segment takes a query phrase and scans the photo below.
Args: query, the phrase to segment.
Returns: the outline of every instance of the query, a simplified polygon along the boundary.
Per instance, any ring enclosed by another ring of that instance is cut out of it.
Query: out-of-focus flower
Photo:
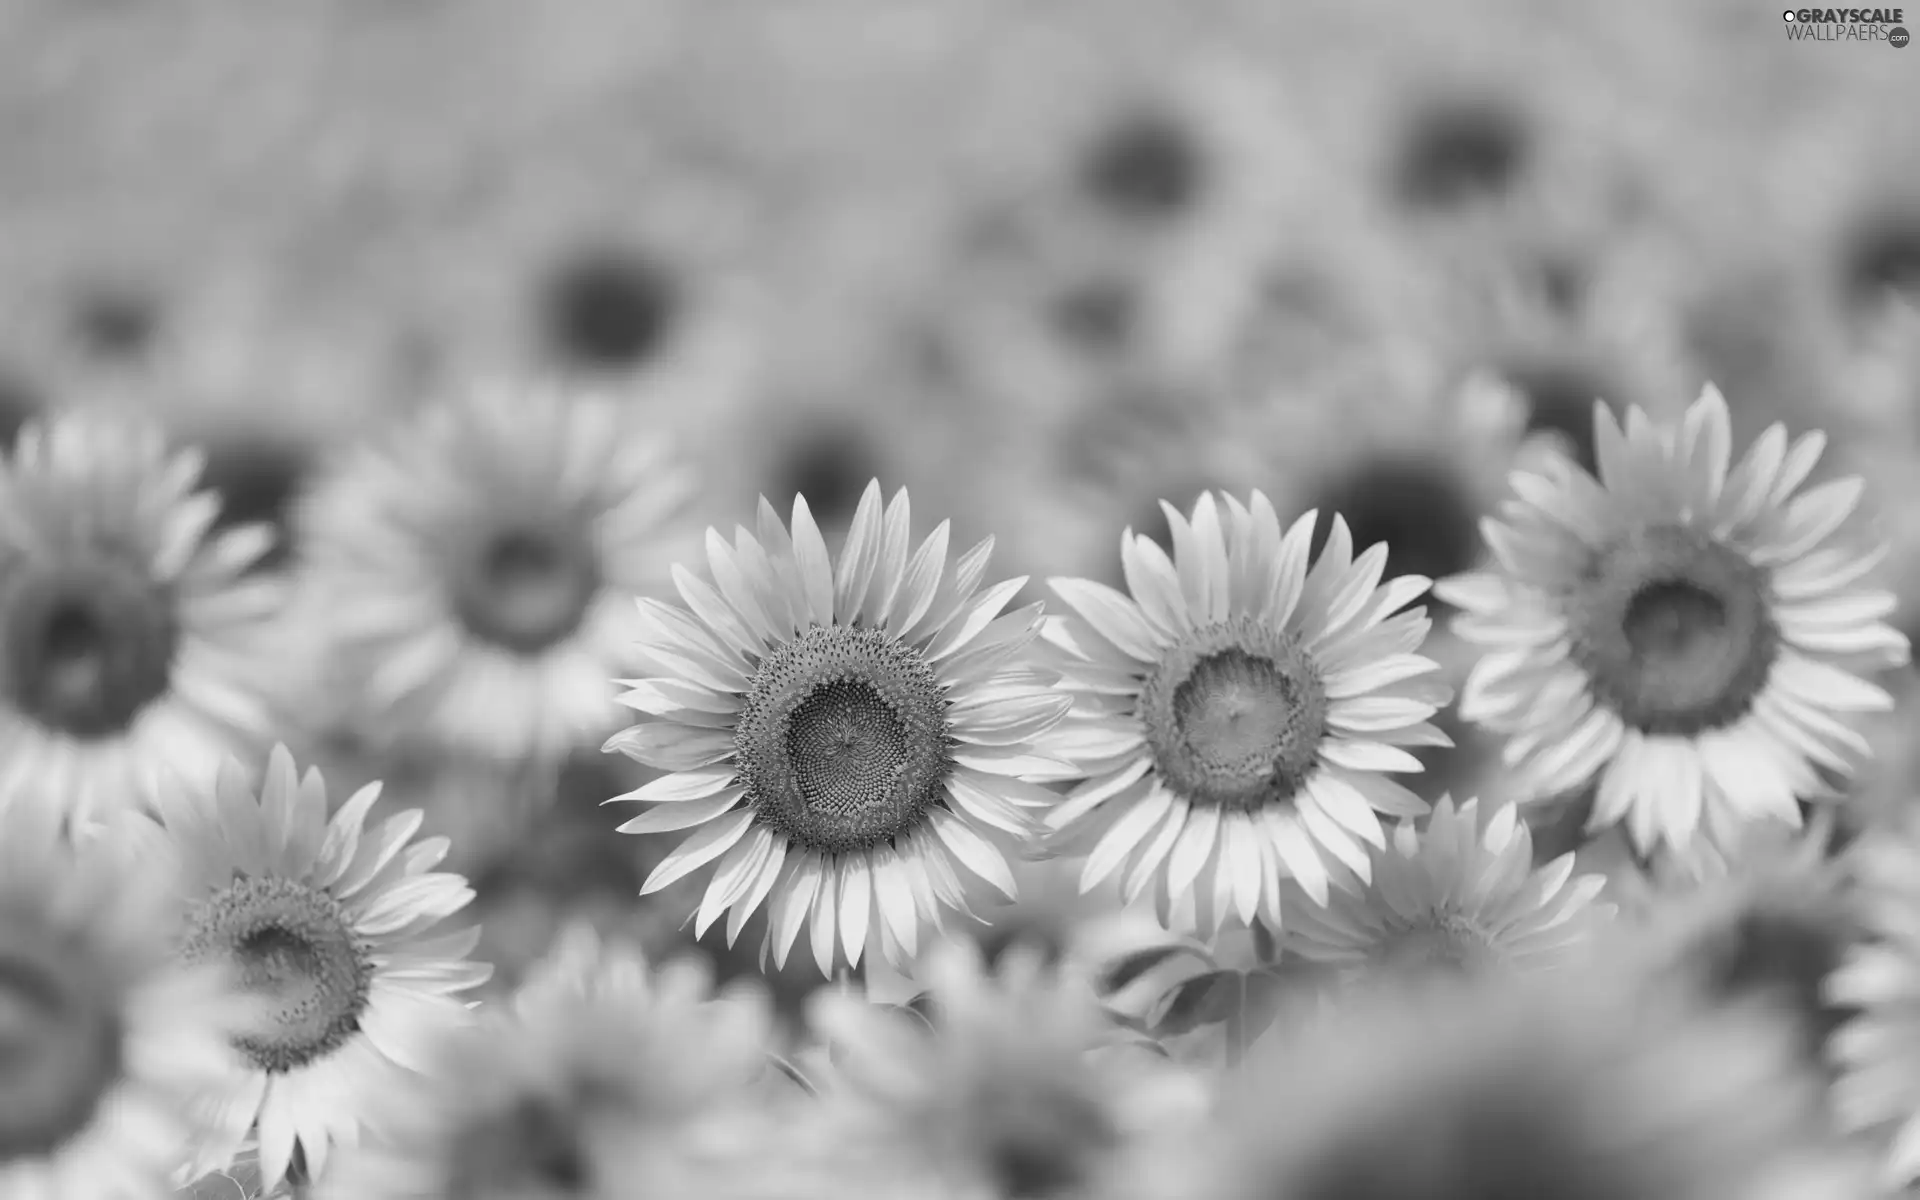
[[[1329,857],[1364,879],[1371,873],[1367,845],[1385,845],[1379,813],[1415,817],[1428,806],[1389,776],[1421,769],[1406,747],[1446,743],[1429,721],[1449,693],[1430,678],[1438,665],[1418,653],[1430,624],[1423,607],[1402,611],[1427,590],[1429,580],[1409,575],[1381,583],[1388,547],[1377,544],[1355,558],[1348,526],[1338,515],[1317,562],[1308,550],[1317,517],[1310,512],[1284,531],[1267,497],[1254,491],[1249,504],[1204,494],[1187,517],[1165,504],[1175,554],[1127,529],[1120,546],[1128,594],[1085,580],[1055,578],[1049,584],[1077,616],[1050,620],[1044,636],[1062,653],[1063,686],[1075,696],[1077,712],[1042,744],[1075,762],[1086,777],[1047,818],[1062,851],[1086,855],[1081,886],[1088,890],[1124,868],[1124,894],[1130,902],[1153,886],[1164,920],[1190,897],[1203,930],[1218,930],[1231,914],[1285,927],[1282,880],[1290,878],[1318,905],[1328,902]]]
[[[1001,613],[1024,579],[980,587],[993,541],[985,540],[948,566],[947,523],[914,548],[905,490],[884,506],[877,481],[866,489],[836,565],[803,497],[794,501],[791,533],[763,498],[755,534],[738,527],[732,543],[710,528],[706,546],[711,583],[680,566],[673,574],[687,609],[642,600],[640,657],[652,676],[632,681],[621,701],[650,718],[612,738],[606,747],[670,773],[621,798],[654,804],[620,828],[630,834],[694,830],[651,874],[642,892],[651,893],[714,863],[694,926],[700,936],[725,914],[730,941],[763,904],[770,906],[767,948],[782,966],[804,925],[822,974],[831,974],[838,944],[850,966],[872,947],[897,964],[914,956],[923,925],[941,923],[943,911],[968,912],[961,878],[975,876],[1011,896],[1014,886],[1007,859],[1033,831],[1033,812],[1059,799],[1035,780],[1065,777],[1071,769],[1032,748],[1070,706],[1025,659],[1039,626],[1039,605]]]
[[[231,1066],[227,1041],[238,1013],[225,997],[221,972],[207,968],[182,969],[171,955],[179,909],[166,903],[165,880],[156,864],[132,859],[114,841],[75,845],[60,834],[55,812],[14,802],[0,807],[0,953],[6,964],[0,987],[0,1195],[69,1200],[151,1200],[164,1194],[188,1147],[207,1131],[191,1107]]]
[[[1221,1098],[1225,1124],[1216,1150],[1201,1156],[1188,1195],[1240,1200],[1280,1194],[1298,1200],[1361,1196],[1391,1200],[1449,1196],[1523,1196],[1548,1200],[1627,1195],[1657,1200],[1784,1195],[1853,1198],[1855,1180],[1832,1165],[1833,1149],[1822,1136],[1818,1088],[1793,1069],[1788,1036],[1767,1015],[1738,1007],[1709,1013],[1672,1005],[1666,997],[1636,1000],[1604,978],[1585,970],[1551,983],[1489,980],[1479,986],[1385,992],[1362,998],[1258,1049],[1244,1086]],[[1766,1190],[1789,1178],[1804,1190]]]
[[[173,451],[153,423],[96,410],[66,412],[27,427],[0,471],[0,746],[6,761],[0,792],[31,791],[30,801],[57,803],[81,821],[137,803],[153,770],[171,770],[208,783],[222,758],[265,741],[273,713],[262,663],[268,621],[281,610],[285,589],[270,581],[240,578],[266,548],[270,536],[258,526],[209,535],[218,514],[218,499],[197,489],[202,459],[191,451]]]
[[[1594,904],[1607,882],[1602,875],[1574,876],[1576,858],[1570,852],[1536,870],[1530,833],[1510,803],[1485,816],[1476,799],[1455,807],[1450,797],[1441,799],[1421,829],[1404,820],[1393,830],[1387,847],[1373,851],[1371,881],[1359,889],[1335,889],[1325,910],[1304,906],[1291,913],[1288,946],[1303,957],[1367,971],[1529,969],[1556,965],[1584,947],[1596,921],[1612,916],[1612,904]]]
[[[1441,582],[1436,592],[1464,610],[1455,632],[1486,649],[1460,698],[1463,716],[1511,737],[1504,756],[1541,795],[1561,794],[1599,777],[1591,829],[1623,822],[1643,852],[1663,843],[1684,849],[1698,835],[1726,844],[1752,818],[1800,823],[1796,799],[1821,793],[1815,766],[1846,770],[1844,750],[1865,745],[1848,721],[1892,704],[1886,691],[1861,676],[1906,659],[1906,639],[1884,624],[1893,597],[1862,582],[1884,556],[1838,537],[1862,490],[1859,479],[1831,481],[1794,496],[1817,462],[1826,438],[1815,432],[1790,443],[1784,426],[1773,426],[1732,469],[1726,400],[1709,388],[1676,426],[1655,424],[1642,409],[1629,409],[1624,433],[1604,406],[1596,406],[1599,479],[1556,457],[1510,478],[1515,494],[1487,530],[1495,568]]]
[[[1823,810],[1800,833],[1772,824],[1756,826],[1726,851],[1699,845],[1694,853],[1655,860],[1653,880],[1637,879],[1615,889],[1628,900],[1627,944],[1639,967],[1657,987],[1681,982],[1712,1002],[1760,1003],[1778,1013],[1799,1036],[1803,1061],[1813,1070],[1826,1070],[1828,1040],[1849,1013],[1825,995],[1829,978],[1865,933],[1843,861],[1830,857],[1833,821]]]
[[[822,991],[813,1003],[814,1019],[832,1054],[820,1131],[824,1154],[841,1166],[857,1194],[898,1194],[972,1200],[1014,1196],[1148,1196],[1154,1193],[1143,1174],[1159,1145],[1173,1142],[1204,1111],[1205,1093],[1192,1078],[1159,1055],[1112,1042],[1112,1032],[1083,976],[1046,968],[1035,953],[1012,951],[990,972],[968,947],[946,946],[927,965],[932,987],[925,1019],[873,1006],[846,992]]]
[[[667,443],[612,397],[500,386],[472,388],[355,454],[322,482],[303,514],[304,599],[318,628],[317,649],[334,665],[345,718],[365,737],[428,744],[493,760],[553,759],[606,735],[614,725],[610,676],[621,672],[639,628],[633,616],[633,597],[660,589],[683,530],[677,524],[693,492],[692,475]]]
[[[486,1011],[475,1023],[438,1030],[423,1048],[422,1071],[373,1102],[376,1136],[343,1153],[317,1193],[321,1197],[430,1200],[479,1194],[626,1197],[636,1189],[675,1200],[739,1196],[754,1173],[779,1173],[782,1163],[772,1136],[772,1018],[763,993],[743,989],[715,996],[709,971],[693,959],[656,966],[631,948],[601,940],[583,925],[567,929],[552,954],[502,1007]]]
[[[330,815],[325,785],[317,770],[301,775],[283,746],[270,756],[263,785],[256,794],[237,761],[223,766],[216,787],[163,786],[156,795],[157,822],[138,815],[127,828],[137,845],[178,868],[187,914],[180,953],[188,963],[215,963],[234,972],[255,1010],[232,1043],[242,1059],[224,1075],[209,1111],[216,1130],[197,1147],[194,1165],[200,1174],[228,1165],[257,1123],[262,1175],[270,1188],[285,1178],[298,1153],[309,1178],[321,1175],[332,1146],[358,1137],[367,1099],[389,1087],[405,1069],[418,1069],[423,1041],[436,1026],[461,1021],[466,1011],[457,995],[486,981],[491,968],[467,960],[479,930],[437,934],[434,927],[469,903],[473,892],[460,876],[432,871],[447,852],[445,839],[412,840],[421,820],[418,811],[403,812],[368,830],[366,819],[380,788],[363,787]]]
[[[1436,579],[1473,568],[1484,552],[1477,526],[1502,497],[1502,481],[1522,456],[1528,411],[1517,392],[1485,376],[1437,386],[1427,371],[1410,361],[1404,368],[1383,365],[1376,376],[1345,385],[1316,404],[1273,404],[1257,434],[1271,475],[1283,490],[1277,506],[1282,512],[1335,511],[1346,521],[1357,546],[1385,543],[1392,568]]]
[[[1824,998],[1832,1005],[1857,1009],[1860,1014],[1836,1032],[1830,1047],[1843,1074],[1834,1087],[1835,1115],[1845,1128],[1874,1135],[1885,1149],[1885,1177],[1890,1186],[1904,1187],[1920,1177],[1920,1075],[1915,1075],[1915,1001],[1920,998],[1920,967],[1914,944],[1916,912],[1920,912],[1920,826],[1910,820],[1857,847],[1854,853],[1861,912],[1870,938],[1852,948],[1841,966],[1828,979]]]

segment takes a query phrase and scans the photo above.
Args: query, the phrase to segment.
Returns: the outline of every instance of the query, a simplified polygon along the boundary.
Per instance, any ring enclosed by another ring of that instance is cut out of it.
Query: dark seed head
[[[655,355],[671,332],[681,301],[679,284],[666,265],[643,254],[612,247],[599,247],[581,251],[561,264],[548,281],[541,299],[543,324],[553,350],[563,362],[589,369],[615,370],[639,366]]]
[[[884,474],[879,468],[879,457],[869,442],[854,427],[833,421],[826,426],[811,428],[786,449],[774,469],[768,495],[777,497],[804,496],[815,521],[824,528],[843,529],[850,524],[860,498],[870,481]]]
[[[124,360],[138,357],[152,345],[161,324],[158,304],[150,297],[125,288],[105,288],[88,293],[79,300],[73,314],[73,328],[82,348],[91,355],[104,360]]]
[[[1074,282],[1055,296],[1050,313],[1054,327],[1065,341],[1089,352],[1110,353],[1123,348],[1132,338],[1139,316],[1139,296],[1133,286],[1125,280],[1109,276],[1098,276]]]
[[[0,453],[10,449],[20,429],[29,421],[35,418],[45,407],[45,398],[36,385],[22,374],[0,364]]]
[[[1197,203],[1206,185],[1207,165],[1201,145],[1183,120],[1170,111],[1148,108],[1128,113],[1105,129],[1092,144],[1082,165],[1082,185],[1089,198],[1105,210],[1125,218],[1156,223],[1179,217]]]
[[[1404,203],[1418,210],[1441,210],[1500,195],[1514,187],[1526,167],[1531,147],[1529,131],[1523,118],[1508,105],[1487,100],[1458,100],[1438,103],[1417,113],[1409,127],[1395,168],[1393,186]]]
[[[1839,270],[1842,287],[1846,295],[1863,303],[1871,303],[1889,289],[1920,297],[1920,211],[1897,214],[1885,214],[1864,222],[1856,228],[1843,246]]]
[[[1512,364],[1501,371],[1503,378],[1521,393],[1528,405],[1528,432],[1553,434],[1578,464],[1591,473],[1596,470],[1594,413],[1596,400],[1615,406],[1618,402],[1611,384],[1596,371],[1579,362],[1541,358]]]
[[[286,564],[293,551],[291,539],[293,509],[313,470],[312,453],[285,441],[262,438],[248,438],[217,443],[209,447],[202,485],[218,494],[222,507],[215,528],[225,529],[254,524],[267,524],[275,534],[273,543],[258,565],[272,570]]]
[[[1313,504],[1323,514],[1314,531],[1311,552],[1318,557],[1332,528],[1331,516],[1337,513],[1347,521],[1356,553],[1383,541],[1387,543],[1391,572],[1439,578],[1471,568],[1479,550],[1478,523],[1479,513],[1462,479],[1441,461],[1421,458],[1384,458],[1359,462],[1329,482]]]

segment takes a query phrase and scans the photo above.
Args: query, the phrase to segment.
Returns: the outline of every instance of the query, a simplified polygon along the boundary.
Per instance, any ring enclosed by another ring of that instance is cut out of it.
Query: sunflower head
[[[1119,872],[1129,902],[1155,884],[1163,910],[1191,900],[1214,929],[1230,914],[1283,927],[1282,880],[1295,880],[1317,904],[1325,902],[1333,862],[1366,879],[1372,869],[1365,846],[1385,844],[1379,814],[1417,815],[1426,805],[1388,776],[1421,768],[1407,748],[1448,744],[1429,720],[1449,694],[1429,677],[1438,665],[1418,653],[1429,624],[1422,608],[1408,608],[1429,582],[1418,576],[1384,580],[1388,548],[1379,544],[1356,557],[1348,524],[1337,516],[1317,561],[1309,547],[1318,514],[1308,513],[1284,532],[1267,498],[1256,492],[1249,503],[1203,495],[1189,517],[1165,504],[1174,554],[1129,530],[1122,536],[1121,557],[1128,593],[1076,578],[1050,581],[1073,615],[1045,627],[1077,712],[1049,738],[1054,752],[1077,763],[1085,779],[1048,818],[1062,851],[1086,855],[1081,885],[1088,891]]]
[[[608,1198],[627,1195],[636,1176],[669,1195],[735,1194],[725,1182],[745,1171],[773,1131],[760,1084],[768,1076],[772,1050],[770,1012],[760,992],[713,993],[711,974],[689,960],[657,967],[627,946],[603,941],[584,926],[570,926],[553,953],[503,1006],[489,1010],[475,1024],[438,1030],[424,1052],[426,1069],[374,1103],[373,1123],[389,1130],[389,1137],[346,1153],[326,1183],[338,1197],[431,1197],[484,1194],[551,1194]]]
[[[299,513],[305,584],[332,677],[355,731],[366,738],[463,748],[491,759],[558,758],[608,732],[606,679],[623,668],[634,631],[632,596],[656,591],[665,581],[665,564],[686,532],[679,520],[693,487],[666,437],[609,395],[533,388],[475,387],[421,411],[380,441],[363,445],[320,480]]]
[[[1597,477],[1557,455],[1511,476],[1512,495],[1485,530],[1494,561],[1489,570],[1444,580],[1439,594],[1464,610],[1455,632],[1485,650],[1462,693],[1462,715],[1510,738],[1506,755],[1532,791],[1553,796],[1596,783],[1593,829],[1623,824],[1643,854],[1663,843],[1684,852],[1700,838],[1725,845],[1755,819],[1800,824],[1798,800],[1825,793],[1822,771],[1847,775],[1867,744],[1856,728],[1861,716],[1890,706],[1888,694],[1868,676],[1907,657],[1905,638],[1883,623],[1895,606],[1891,595],[1865,582],[1883,556],[1843,530],[1862,492],[1859,479],[1836,479],[1803,490],[1826,444],[1818,432],[1790,441],[1783,426],[1773,426],[1735,463],[1727,401],[1710,386],[1677,422],[1658,422],[1636,406],[1620,422],[1603,404],[1595,407]]]
[[[1530,833],[1512,804],[1485,810],[1476,799],[1456,806],[1444,796],[1421,828],[1404,821],[1393,831],[1386,847],[1373,851],[1371,879],[1334,890],[1325,911],[1303,905],[1290,931],[1290,946],[1303,956],[1370,972],[1469,975],[1491,970],[1535,968],[1564,961],[1583,947],[1596,924],[1612,916],[1613,905],[1595,903],[1607,881],[1600,875],[1575,876],[1575,855],[1567,853],[1536,869]]]
[[[1197,1102],[1188,1080],[1163,1060],[1117,1046],[1084,976],[1046,967],[1038,954],[1015,950],[990,972],[974,949],[956,943],[936,951],[929,962],[929,1017],[924,1021],[873,1006],[845,992],[817,993],[813,1020],[836,1055],[826,1098],[830,1124],[851,1149],[847,1158],[878,1177],[942,1188],[947,1194],[1031,1198],[1099,1194],[1121,1184],[1149,1134],[1197,1114]]]
[[[211,1133],[192,1105],[233,1066],[227,1039],[243,1016],[221,971],[183,967],[171,952],[180,912],[168,895],[164,864],[129,853],[130,845],[108,831],[77,843],[64,833],[50,806],[0,805],[7,835],[0,847],[0,1190],[66,1196],[119,1194],[117,1189],[144,1187],[160,1195],[178,1166],[179,1149]]]
[[[0,468],[0,601],[0,727],[27,777],[44,772],[68,777],[73,795],[49,797],[84,811],[138,794],[147,773],[161,767],[209,777],[218,760],[262,734],[268,714],[263,681],[245,663],[266,618],[278,609],[282,589],[272,582],[239,578],[267,549],[271,535],[257,525],[212,534],[220,501],[200,488],[202,455],[171,447],[156,424],[87,408],[65,412],[27,426]]]
[[[982,882],[1011,897],[1015,886],[1006,858],[1034,830],[1033,812],[1056,798],[1034,781],[1066,775],[1068,767],[1030,748],[1070,707],[1026,656],[1040,617],[1038,604],[1003,614],[1023,578],[981,589],[990,539],[949,564],[945,522],[916,547],[910,539],[910,505],[904,490],[884,505],[877,481],[864,492],[836,564],[804,498],[795,498],[791,531],[762,499],[757,531],[707,532],[708,578],[678,567],[673,575],[686,609],[643,599],[640,660],[650,676],[628,681],[623,702],[649,718],[606,744],[667,775],[617,799],[653,802],[653,808],[620,827],[624,833],[694,830],[647,879],[649,894],[716,863],[694,920],[700,935],[726,914],[729,943],[763,903],[771,909],[767,948],[782,965],[802,926],[809,927],[817,964],[829,974],[839,946],[856,966],[871,936],[889,961],[911,959],[924,926],[969,908],[968,892]]]
[[[366,819],[381,790],[370,784],[332,809],[319,771],[298,772],[291,754],[277,746],[257,787],[236,759],[225,764],[213,788],[175,780],[156,790],[155,816],[132,819],[128,832],[152,858],[177,865],[180,897],[187,909],[177,950],[183,961],[216,965],[231,974],[249,1005],[249,1018],[230,1040],[240,1059],[215,1098],[222,1128],[201,1147],[195,1166],[212,1171],[230,1161],[256,1121],[264,1178],[278,1184],[298,1155],[311,1175],[320,1174],[333,1144],[357,1135],[361,1099],[385,1086],[415,1060],[418,1041],[433,1024],[465,1019],[458,995],[486,981],[491,968],[467,961],[479,930],[446,932],[435,927],[470,903],[472,890],[460,876],[433,871],[449,849],[445,839],[413,840],[422,820],[419,811],[401,812],[370,828]]]

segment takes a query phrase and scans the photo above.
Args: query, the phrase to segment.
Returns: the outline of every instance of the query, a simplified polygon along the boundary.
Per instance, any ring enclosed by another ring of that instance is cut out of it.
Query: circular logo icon
[[[1888,41],[1896,48],[1903,48],[1908,45],[1910,38],[1909,32],[1903,27],[1896,27],[1888,32]]]
[[[1796,14],[1794,10],[1784,10],[1783,17],[1786,22],[1791,23],[1796,20]]]

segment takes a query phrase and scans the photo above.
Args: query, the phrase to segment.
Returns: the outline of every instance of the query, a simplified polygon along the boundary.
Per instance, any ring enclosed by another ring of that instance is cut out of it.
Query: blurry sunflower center
[[[269,568],[284,563],[290,554],[289,517],[295,500],[307,478],[311,462],[303,449],[263,439],[249,438],[209,447],[202,485],[218,494],[222,505],[217,528],[264,524],[272,528],[276,540],[258,565]]]
[[[1188,802],[1247,812],[1289,802],[1311,775],[1327,728],[1328,702],[1320,672],[1294,638],[1244,616],[1196,631],[1173,648],[1159,663],[1142,688],[1138,709],[1159,773]]]
[[[811,514],[825,533],[844,531],[850,524],[860,498],[868,482],[882,474],[871,444],[855,429],[834,422],[821,431],[812,433],[788,450],[774,472],[774,486],[769,489],[770,494],[792,494],[806,498]]]
[[[373,966],[338,902],[324,892],[289,879],[267,876],[242,878],[192,907],[182,953],[187,962],[218,962],[233,970],[246,993],[257,1003],[253,1020],[233,1043],[260,1071],[287,1072],[335,1051],[357,1032],[367,1001]]]
[[[754,811],[761,822],[790,841],[822,853],[848,853],[875,848],[915,829],[931,806],[944,801],[944,786],[951,770],[945,696],[930,666],[913,650],[881,630],[818,626],[764,658],[751,684],[736,735],[736,752]]]
[[[47,1154],[88,1125],[99,1102],[121,1073],[121,1026],[108,1001],[112,990],[84,968],[83,948],[45,929],[30,915],[0,913],[0,1163]]]
[[[1518,115],[1504,105],[1483,101],[1457,101],[1425,108],[1409,127],[1396,170],[1396,187],[1403,201],[1416,208],[1443,209],[1498,195],[1510,189],[1523,171],[1529,152],[1527,130]]]
[[[1338,513],[1347,521],[1354,547],[1361,549],[1385,542],[1394,572],[1440,578],[1471,568],[1479,552],[1478,513],[1465,480],[1442,460],[1394,457],[1363,461],[1331,482],[1316,499],[1314,506],[1324,513]],[[1332,526],[1331,520],[1316,524],[1311,550],[1317,557]]]
[[[1920,295],[1920,220],[1910,215],[1899,218],[1884,218],[1868,223],[1856,233],[1843,257],[1842,271],[1844,287],[1863,302],[1876,300],[1891,289]]]
[[[1033,1078],[1023,1071],[1016,1076],[1017,1086],[994,1087],[976,1102],[987,1126],[982,1131],[988,1176],[996,1188],[994,1194],[1010,1200],[1043,1200],[1048,1197],[1076,1194],[1091,1178],[1095,1161],[1118,1142],[1118,1134],[1105,1108],[1092,1096],[1057,1079]]]
[[[125,359],[139,356],[152,344],[160,324],[159,311],[150,298],[125,288],[109,288],[90,293],[79,301],[73,314],[73,330],[83,349],[102,359]]]
[[[7,695],[22,714],[49,729],[77,739],[98,739],[121,733],[168,687],[178,640],[177,624],[166,594],[132,572],[102,566],[47,575],[30,566],[13,568],[14,577],[1,595],[0,660]]]
[[[1097,205],[1119,216],[1142,221],[1165,221],[1180,216],[1198,201],[1206,184],[1207,167],[1201,147],[1190,129],[1172,113],[1154,108],[1131,112],[1105,129],[1093,142],[1082,165],[1082,188]]]
[[[1594,694],[1628,724],[1650,734],[1686,736],[1725,726],[1744,716],[1765,683],[1777,650],[1778,632],[1769,613],[1764,574],[1731,549],[1692,530],[1676,526],[1656,526],[1635,532],[1594,555],[1579,591],[1567,598],[1574,660],[1588,673]]]
[[[0,366],[0,452],[11,446],[21,427],[44,408],[44,398],[36,387],[26,378],[5,366]]]
[[[1508,366],[1500,375],[1528,401],[1528,432],[1551,437],[1562,451],[1590,473],[1596,470],[1594,415],[1596,401],[1613,402],[1608,385],[1585,368],[1571,363],[1531,362]]]
[[[482,541],[456,574],[453,591],[454,608],[465,627],[477,637],[515,653],[533,655],[546,650],[577,631],[601,585],[599,558],[587,537],[560,527],[530,527],[503,528]]]
[[[561,265],[550,280],[543,300],[545,329],[555,352],[567,362],[594,369],[633,368],[654,357],[671,332],[681,304],[677,282],[665,264],[643,254],[615,248],[599,248],[579,253]]]
[[[453,1141],[442,1195],[462,1198],[590,1195],[594,1192],[592,1162],[582,1143],[577,1121],[558,1104],[543,1098],[525,1097],[460,1132]]]
[[[1385,969],[1424,975],[1441,974],[1465,977],[1487,963],[1493,956],[1492,946],[1482,932],[1470,924],[1456,918],[1441,917],[1428,924],[1404,930],[1390,940],[1380,952],[1380,962]]]

